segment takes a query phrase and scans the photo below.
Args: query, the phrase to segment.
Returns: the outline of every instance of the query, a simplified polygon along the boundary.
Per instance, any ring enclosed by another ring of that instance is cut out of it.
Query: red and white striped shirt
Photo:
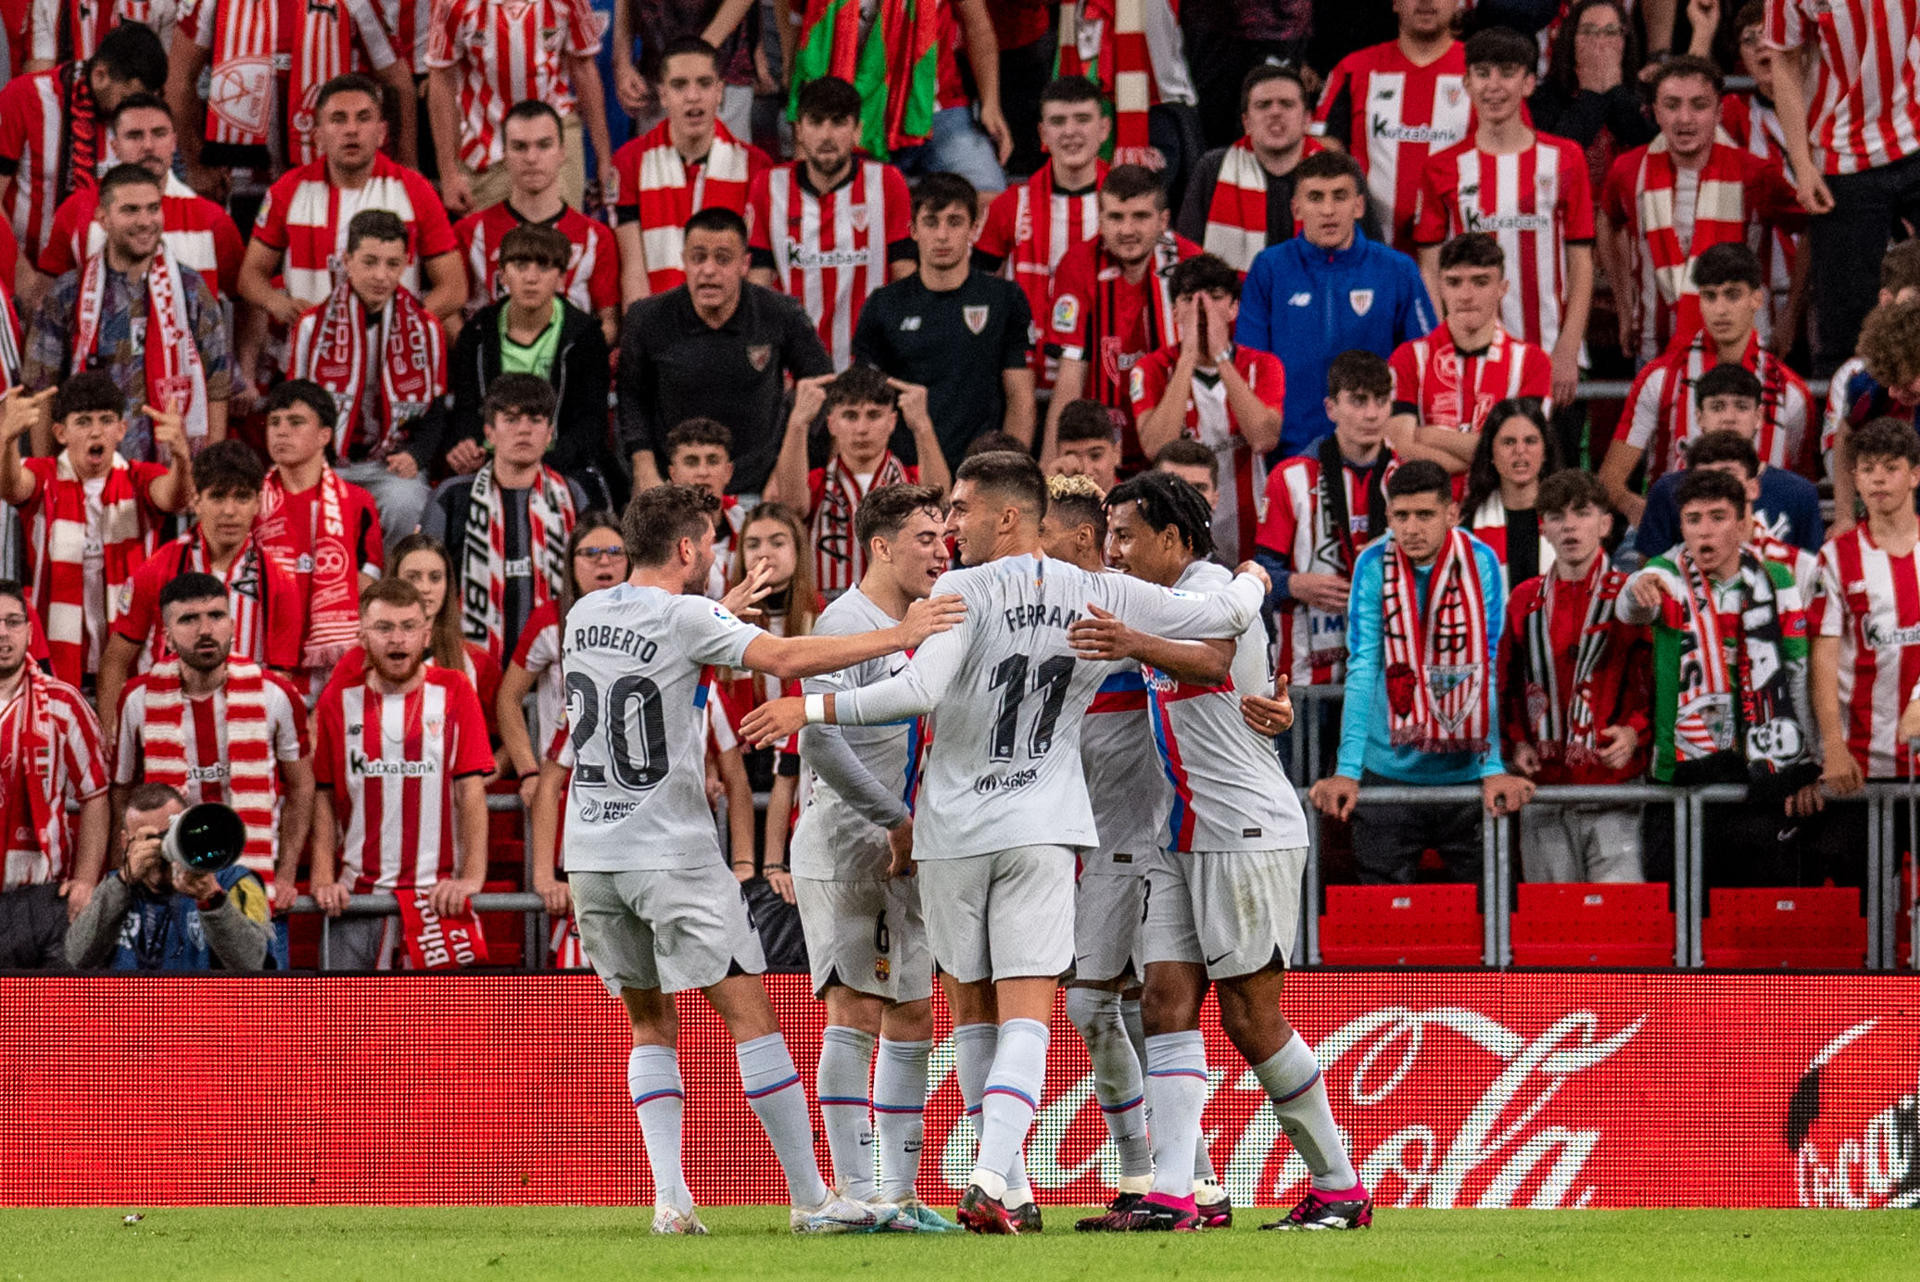
[[[1698,379],[1719,364],[1717,353],[1710,361],[1704,334],[1685,346],[1669,353],[1643,368],[1631,388],[1614,437],[1644,452],[1648,484],[1683,465],[1682,448],[1699,434],[1693,386]],[[1814,414],[1811,392],[1802,378],[1762,346],[1757,335],[1751,336],[1741,363],[1762,381],[1761,425],[1754,445],[1764,464],[1802,472],[1810,469],[1813,441],[1808,430]]]
[[[186,760],[185,794],[188,805],[210,802],[234,805],[228,791],[229,769],[227,693],[224,683],[207,698],[182,698]],[[298,762],[306,753],[306,709],[301,695],[283,676],[265,671],[263,678],[268,737],[275,762]],[[132,678],[122,694],[114,782],[121,786],[131,786],[146,777],[144,752],[148,679],[145,675]],[[278,853],[278,805],[283,791],[278,769],[269,774],[275,802],[274,853]],[[273,867],[252,867],[271,886]]]
[[[167,47],[181,7],[175,0],[90,0],[82,7],[69,0],[31,0],[28,44],[22,55],[48,63],[69,59],[89,59],[96,53],[99,38],[119,24],[138,22],[151,28]],[[74,21],[76,7],[95,14],[103,5],[108,11],[103,22],[96,17],[82,24]]]
[[[618,308],[620,300],[619,255],[612,231],[600,222],[568,207],[555,219],[543,224],[561,232],[570,242],[569,264],[561,279],[561,291],[566,300],[581,310],[595,315],[603,308]],[[530,224],[504,200],[462,218],[452,229],[465,261],[469,282],[468,316],[507,294],[499,269],[500,241],[509,230]]]
[[[443,204],[422,173],[404,168],[383,153],[376,156],[369,180],[355,190],[332,186],[324,157],[285,174],[271,186],[257,216],[253,235],[256,242],[283,253],[281,272],[288,294],[311,303],[326,299],[333,289],[335,265],[344,257],[349,222],[361,210],[382,209],[395,213],[408,228],[410,260],[400,283],[417,296],[425,297],[422,262],[459,249]]]
[[[1054,186],[1052,165],[1046,166],[1022,184],[1002,192],[993,200],[974,246],[977,253],[1000,259],[999,273],[1018,284],[1027,296],[1031,317],[1029,335],[1031,362],[1039,388],[1051,388],[1057,363],[1046,351],[1041,328],[1051,300],[1053,274],[1064,254],[1098,235],[1098,184],[1107,170],[1103,161],[1095,184],[1079,191],[1063,191]]]
[[[556,604],[550,600],[534,608],[522,628],[511,661],[535,680],[535,722],[532,743],[548,744],[556,731],[564,727],[566,719],[566,694],[561,663],[560,621]]]
[[[1495,403],[1513,397],[1538,397],[1544,402],[1551,396],[1551,358],[1540,348],[1510,335],[1503,327],[1497,327],[1489,347],[1475,352],[1463,352],[1456,346],[1450,327],[1443,323],[1425,337],[1400,344],[1389,360],[1394,378],[1395,413],[1414,413],[1422,426],[1479,432]]]
[[[429,886],[454,874],[456,826],[451,787],[456,779],[489,772],[494,764],[479,698],[464,674],[428,665],[421,684],[405,694],[382,695],[373,690],[365,673],[358,681],[330,683],[315,709],[314,768],[317,786],[329,789],[341,837],[339,878],[355,894]]]
[[[1920,152],[1920,0],[1768,0],[1765,27],[1766,42],[1776,49],[1795,50],[1816,40],[1813,86],[1809,98],[1809,139],[1825,174],[1855,174]]]
[[[1369,541],[1373,489],[1381,488],[1392,465],[1385,450],[1373,466],[1358,468],[1342,463],[1347,518],[1345,530],[1333,529],[1333,513],[1323,500],[1322,465],[1318,451],[1288,458],[1268,476],[1263,516],[1257,534],[1257,546],[1286,559],[1292,572],[1351,576],[1354,557]],[[1321,612],[1292,597],[1280,603],[1276,616],[1276,672],[1288,674],[1294,685],[1336,685],[1344,680],[1347,654],[1346,613]],[[1380,532],[1385,530],[1385,497],[1378,504]]]
[[[61,881],[70,874],[69,858],[78,834],[78,815],[67,812],[67,803],[88,801],[107,790],[109,779],[99,723],[90,704],[76,688],[35,669],[0,711],[0,824],[4,825],[4,873],[0,875],[0,891]],[[28,790],[51,787],[51,828],[44,840],[33,814]],[[38,710],[40,726],[29,726],[25,720],[29,703]]]
[[[1210,377],[1196,370],[1186,404],[1183,435],[1209,446],[1218,461],[1218,484],[1212,524],[1213,538],[1222,556],[1241,563],[1252,556],[1268,485],[1263,458],[1250,448],[1226,395],[1226,388],[1216,372]],[[1179,359],[1179,346],[1168,346],[1151,353],[1134,365],[1128,384],[1135,421],[1156,407],[1166,395],[1170,374]],[[1277,412],[1284,408],[1285,374],[1281,361],[1272,354],[1235,346],[1231,363],[1257,398]]]
[[[1423,247],[1437,245],[1458,234],[1483,231],[1495,236],[1505,255],[1505,270],[1510,286],[1502,304],[1502,323],[1510,333],[1550,352],[1559,339],[1566,296],[1567,246],[1591,243],[1594,237],[1594,204],[1584,149],[1565,139],[1537,133],[1533,146],[1517,154],[1497,155],[1480,150],[1469,140],[1431,157],[1426,164],[1414,239]]]
[[[570,59],[598,55],[603,27],[586,0],[436,0],[426,54],[426,67],[459,71],[460,162],[479,173],[504,157],[504,114],[513,104],[533,98],[548,104],[564,118],[576,113]]]
[[[1393,247],[1413,253],[1413,230],[1424,166],[1431,153],[1451,147],[1467,135],[1472,109],[1464,89],[1465,45],[1455,41],[1441,57],[1422,68],[1406,57],[1395,40],[1351,53],[1335,67],[1320,98],[1317,117],[1323,124],[1343,99],[1349,111],[1345,126],[1350,152],[1367,176],[1371,192]]]
[[[836,368],[843,369],[852,363],[851,342],[859,313],[867,298],[889,281],[890,248],[910,240],[909,191],[903,176],[891,166],[867,160],[855,162],[847,179],[829,192],[815,193],[805,178],[805,166],[797,162],[777,165],[755,177],[749,191],[747,217],[756,266],[771,266],[777,275],[774,287],[802,302]]]
[[[158,600],[167,583],[187,572],[212,573],[225,583],[233,625],[232,659],[288,671],[299,667],[306,616],[306,586],[294,576],[294,570],[259,543],[241,549],[224,572],[213,572],[203,536],[196,530],[168,542],[140,565],[124,588],[112,631],[141,647],[136,670],[143,673],[171,653]]]
[[[432,27],[434,0],[377,0],[384,24],[392,39],[393,50],[415,75],[426,75],[428,65],[426,60]]]
[[[217,297],[236,297],[239,267],[245,246],[232,220],[221,206],[197,194],[170,171],[166,176],[162,204],[164,246],[171,261],[197,270]],[[90,187],[71,194],[56,210],[50,236],[37,261],[40,272],[56,277],[79,268],[90,257],[105,248],[106,231],[95,219],[99,191]]]
[[[1913,550],[1896,558],[1875,545],[1866,522],[1829,539],[1821,550],[1819,579],[1809,614],[1816,636],[1839,638],[1838,693],[1847,728],[1847,745],[1857,763],[1869,778],[1901,778],[1914,769],[1908,742],[1897,734],[1898,720],[1920,675],[1920,559]]]
[[[67,193],[61,192],[62,172],[67,160],[68,104],[60,66],[50,70],[13,78],[0,89],[0,166],[12,167],[1,178],[0,206],[29,262],[37,262],[52,232],[56,208]],[[96,122],[100,151],[96,172],[104,172],[112,157],[104,122]]]
[[[1753,92],[1726,95],[1722,103],[1721,125],[1741,150],[1778,165],[1789,182],[1793,181],[1791,162],[1785,151],[1784,131],[1774,106]],[[1799,250],[1803,236],[1755,221],[1749,225],[1747,241],[1761,261],[1770,296],[1769,306],[1762,314],[1763,322],[1760,327],[1763,340],[1772,334],[1777,326],[1785,322],[1795,257]]]

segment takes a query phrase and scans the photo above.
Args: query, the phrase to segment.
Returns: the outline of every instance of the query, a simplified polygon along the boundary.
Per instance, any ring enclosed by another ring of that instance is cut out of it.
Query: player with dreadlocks
[[[1198,1010],[1210,984],[1217,987],[1222,1028],[1265,1089],[1280,1124],[1312,1174],[1312,1188],[1288,1216],[1266,1227],[1285,1229],[1361,1228],[1371,1223],[1371,1205],[1334,1122],[1315,1055],[1280,1012],[1279,1001],[1299,918],[1307,836],[1303,812],[1270,742],[1242,722],[1241,696],[1275,694],[1263,627],[1257,620],[1239,634],[1229,668],[1210,684],[1197,684],[1148,663],[1145,674],[1154,740],[1174,795],[1160,851],[1148,871],[1149,896],[1143,935],[1146,1082],[1155,1169],[1152,1191],[1110,1226],[1128,1231],[1197,1229],[1203,1222],[1190,1184],[1209,1084]],[[1108,561],[1127,574],[1184,592],[1217,592],[1227,572],[1211,561],[1211,510],[1195,488],[1166,472],[1137,475],[1108,494]],[[1119,620],[1099,616],[1076,624],[1069,634],[1080,652],[1118,658],[1139,652],[1138,638]]]

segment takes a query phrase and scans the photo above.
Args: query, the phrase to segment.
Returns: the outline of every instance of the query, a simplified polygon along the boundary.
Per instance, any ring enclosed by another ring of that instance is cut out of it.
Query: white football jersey
[[[1258,580],[1245,576],[1214,596],[1167,590],[1124,575],[1090,572],[1062,561],[1023,554],[946,573],[933,587],[933,595],[958,594],[967,606],[964,623],[923,643],[900,675],[836,698],[836,720],[843,724],[884,724],[931,713],[929,752],[915,832],[915,859],[960,858],[1040,843],[1090,849],[1100,843],[1081,764],[1081,722],[1112,665],[1081,660],[1067,643],[1066,629],[1094,603],[1139,630],[1175,637],[1238,637],[1256,618],[1264,594]]]
[[[659,588],[622,584],[586,595],[570,609],[563,628],[562,658],[573,765],[563,843],[567,870],[604,872],[695,867],[721,858],[716,828],[705,790],[706,705],[709,666],[741,666],[747,645],[762,632],[704,596],[671,594]]]

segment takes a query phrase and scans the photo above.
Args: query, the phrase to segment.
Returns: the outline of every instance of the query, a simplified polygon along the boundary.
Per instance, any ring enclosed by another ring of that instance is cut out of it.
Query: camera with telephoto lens
[[[234,864],[243,852],[247,837],[245,824],[233,808],[216,802],[205,802],[192,806],[172,818],[163,839],[162,850],[169,861],[198,873],[216,874]]]

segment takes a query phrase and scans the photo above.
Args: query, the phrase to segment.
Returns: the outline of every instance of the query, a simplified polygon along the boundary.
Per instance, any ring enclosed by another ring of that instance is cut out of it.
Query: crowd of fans
[[[1750,797],[1709,824],[1712,884],[1860,883],[1865,808],[1827,803],[1913,772],[1908,739],[1920,726],[1920,276],[1917,0],[1391,0],[1356,15],[1306,0],[834,5],[826,0],[614,0],[610,87],[600,73],[607,20],[584,0],[284,7],[273,0],[0,3],[13,74],[0,96],[0,805],[0,966],[286,966],[284,916],[303,887],[332,915],[373,890],[399,897],[400,918],[343,916],[330,931],[334,965],[429,965],[485,957],[470,901],[488,874],[487,788],[517,791],[532,814],[531,883],[558,921],[556,956],[577,959],[556,852],[569,766],[559,630],[573,601],[627,576],[616,512],[665,479],[710,489],[723,502],[710,595],[781,634],[801,634],[866,565],[854,514],[883,485],[943,486],[965,456],[1011,448],[1106,491],[1142,469],[1170,471],[1205,496],[1221,556],[1267,567],[1276,665],[1293,687],[1346,686],[1344,706],[1300,700],[1327,750],[1305,779],[1347,877],[1478,879],[1483,815],[1515,816],[1529,880],[1639,880],[1667,868],[1636,806],[1534,801],[1535,785],[1739,782]],[[790,904],[785,841],[804,783],[797,751],[753,751],[732,727],[777,687],[715,674],[708,794],[725,816],[735,874]],[[242,861],[214,877],[168,863],[157,834],[198,800],[234,806],[249,832]],[[1368,787],[1477,784],[1485,804],[1370,804]]]

